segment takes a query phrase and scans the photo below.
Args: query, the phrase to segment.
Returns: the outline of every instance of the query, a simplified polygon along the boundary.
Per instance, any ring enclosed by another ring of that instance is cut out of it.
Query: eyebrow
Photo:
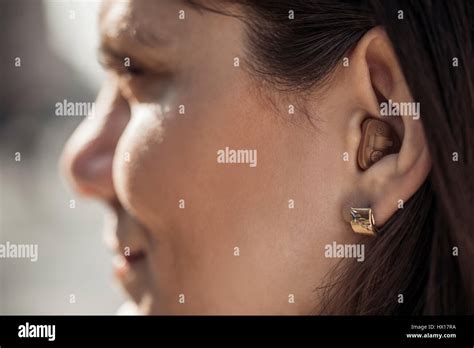
[[[138,66],[153,65],[153,61],[160,62],[158,53],[167,45],[169,45],[170,41],[158,36],[144,28],[142,30],[130,29],[122,31],[115,36],[106,34],[101,35],[101,43],[98,50],[98,59],[100,64],[107,68],[115,68],[123,64],[125,58],[130,58],[131,64]]]
[[[116,35],[110,35],[106,33],[101,35],[101,49],[107,52],[119,50],[112,46],[119,46],[121,50],[127,51],[134,47],[139,46],[155,49],[166,45],[170,41],[158,36],[147,28],[133,29],[122,30]]]

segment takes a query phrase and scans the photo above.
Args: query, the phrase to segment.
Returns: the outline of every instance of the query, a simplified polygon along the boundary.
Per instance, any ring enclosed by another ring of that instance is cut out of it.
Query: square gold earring
[[[350,222],[352,228],[354,232],[366,235],[370,235],[373,236],[377,235],[377,230],[375,224],[375,219],[371,208],[355,208],[351,207],[350,210],[351,219]]]

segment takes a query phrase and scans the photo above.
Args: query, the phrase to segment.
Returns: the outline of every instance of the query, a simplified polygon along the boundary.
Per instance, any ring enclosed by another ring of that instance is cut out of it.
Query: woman
[[[85,120],[66,145],[63,156],[64,169],[78,192],[104,201],[113,212],[113,226],[107,236],[119,256],[116,274],[143,314],[474,314],[472,159],[473,144],[473,5],[468,1],[249,1],[137,1],[125,2],[105,1],[100,15],[101,59],[109,73],[96,102],[95,117]]]

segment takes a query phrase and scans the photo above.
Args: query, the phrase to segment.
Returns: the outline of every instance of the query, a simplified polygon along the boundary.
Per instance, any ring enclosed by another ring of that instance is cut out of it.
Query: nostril
[[[95,181],[101,177],[108,173],[111,167],[113,159],[111,155],[105,154],[98,154],[94,155],[84,155],[79,157],[73,162],[72,169],[73,175],[80,178],[80,180],[87,181]]]
[[[112,179],[112,173],[113,153],[93,153],[86,150],[74,155],[69,164],[69,174],[76,190],[80,193],[87,196],[97,196],[100,198],[108,199],[113,198],[114,194]]]

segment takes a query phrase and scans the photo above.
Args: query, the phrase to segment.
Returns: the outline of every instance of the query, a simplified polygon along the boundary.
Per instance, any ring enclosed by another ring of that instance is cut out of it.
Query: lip
[[[137,305],[142,302],[149,286],[148,282],[150,278],[149,276],[148,257],[144,252],[135,251],[126,256],[121,253],[114,256],[113,261],[113,272],[116,279],[122,288]]]
[[[117,202],[111,202],[112,212],[105,221],[104,232],[104,242],[111,251],[113,256],[112,263],[113,274],[118,283],[124,291],[128,294],[132,301],[138,304],[142,302],[150,287],[150,280],[149,251],[147,247],[147,232],[137,219],[133,217]]]
[[[146,254],[141,251],[134,252],[126,256],[122,254],[117,255],[114,257],[113,264],[115,274],[119,280],[123,280],[130,277],[134,273],[138,272],[144,264],[146,259]]]
[[[146,243],[144,233],[144,229],[138,221],[128,214],[118,202],[111,202],[112,212],[105,221],[104,230],[104,241],[109,250],[114,254],[123,258],[122,262],[125,261],[126,263],[133,264],[143,260],[146,256],[145,247]]]
[[[130,255],[124,255],[124,258],[129,264],[133,264],[145,259],[146,255],[143,251],[136,251],[138,252],[130,253]]]

